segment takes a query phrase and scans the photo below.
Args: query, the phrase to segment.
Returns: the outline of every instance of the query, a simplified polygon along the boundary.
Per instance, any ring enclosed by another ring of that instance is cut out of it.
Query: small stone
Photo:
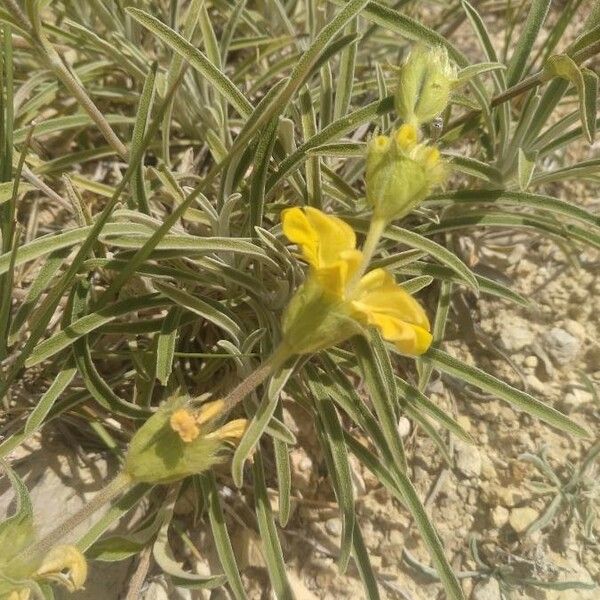
[[[409,435],[411,428],[410,420],[403,416],[399,418],[397,429],[399,434],[401,438],[405,438]]]
[[[529,329],[525,320],[521,319],[503,326],[503,327],[500,333],[500,340],[504,348],[510,352],[517,352],[532,344],[534,341],[534,333]]]
[[[287,573],[287,577],[292,591],[292,597],[304,600],[318,600],[318,597],[314,593],[310,591],[301,579],[293,571],[289,570]]]
[[[494,489],[494,491],[499,503],[503,506],[511,508],[520,503],[526,498],[524,494],[519,488],[499,486]]]
[[[244,528],[233,537],[233,545],[238,561],[239,570],[242,570],[248,567],[265,567],[266,563],[263,556],[260,538],[254,532],[249,529]]]
[[[539,517],[538,512],[534,509],[530,507],[521,507],[519,508],[514,508],[510,511],[509,522],[513,530],[517,533],[524,533],[530,525]]]
[[[489,579],[484,582],[480,582],[475,586],[471,595],[471,600],[501,600],[501,597],[499,585],[496,579]]]
[[[310,490],[313,486],[312,478],[313,470],[313,465],[312,461],[302,448],[295,448],[290,454],[290,459],[292,471],[293,484],[295,488],[304,493]]]
[[[585,328],[582,324],[577,321],[571,319],[567,319],[564,323],[564,328],[567,332],[575,337],[582,342],[587,338],[587,333]]]
[[[527,356],[524,360],[524,366],[528,367],[529,368],[535,368],[539,365],[539,361],[538,357],[534,355],[529,355],[531,356]]]
[[[495,479],[497,475],[496,470],[493,463],[487,455],[483,455],[482,460],[481,477],[486,480],[491,481]]]
[[[336,517],[328,519],[325,523],[325,528],[328,533],[333,536],[337,537],[341,536],[342,530],[342,522],[340,518]]]
[[[509,518],[509,511],[504,507],[499,505],[494,508],[490,513],[490,519],[495,529],[501,529],[508,522]]]
[[[576,337],[567,331],[561,328],[555,327],[548,332],[544,337],[547,345],[547,350],[550,355],[558,365],[565,365],[571,363],[577,356],[581,348],[581,341]]]
[[[578,388],[573,388],[571,392],[567,393],[564,398],[562,403],[567,410],[570,411],[579,409],[581,406],[589,403],[593,401],[593,395],[586,390]]]
[[[456,467],[461,474],[468,478],[474,477],[478,477],[481,475],[482,463],[481,454],[476,446],[457,440],[455,444],[456,462]]]
[[[535,392],[544,394],[547,390],[547,386],[534,375],[530,374],[526,376],[526,382],[529,388]]]
[[[472,425],[470,420],[468,416],[464,415],[459,415],[456,420],[457,420],[458,424],[469,434],[472,430]]]

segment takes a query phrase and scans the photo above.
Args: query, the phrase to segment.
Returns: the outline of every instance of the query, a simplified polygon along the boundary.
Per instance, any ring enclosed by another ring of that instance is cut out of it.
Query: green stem
[[[351,291],[358,283],[367,270],[379,243],[382,235],[387,225],[387,221],[383,218],[374,216],[371,221],[362,250],[363,258],[361,265],[353,277],[348,287],[348,291]]]
[[[89,503],[84,506],[77,512],[69,517],[53,529],[40,540],[27,547],[20,553],[19,557],[45,556],[54,546],[83,522],[93,515],[97,510],[120,494],[133,483],[130,476],[124,472],[120,472],[119,474],[93,497]]]

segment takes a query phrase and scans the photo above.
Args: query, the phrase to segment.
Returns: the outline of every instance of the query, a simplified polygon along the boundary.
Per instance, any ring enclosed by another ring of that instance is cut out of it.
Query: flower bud
[[[396,111],[402,120],[418,128],[421,124],[431,121],[445,110],[449,102],[452,88],[457,81],[457,71],[450,61],[446,49],[440,46],[431,48],[423,46],[418,46],[413,49],[405,62],[400,69],[395,96]]]
[[[243,435],[246,425],[246,419],[236,419],[219,427],[219,420],[225,413],[225,402],[219,400],[205,404],[198,409],[193,407],[190,398],[180,397],[169,401],[144,423],[132,438],[125,462],[125,471],[135,482],[158,483],[170,483],[194,474],[204,472],[220,461],[221,452],[225,447],[227,442],[235,442]]]
[[[366,163],[366,200],[373,208],[375,218],[380,218],[388,222],[406,215],[427,196],[435,185],[442,183],[445,178],[445,168],[441,160],[437,148],[417,143],[417,130],[412,124],[404,124],[396,132],[393,137],[377,136],[368,144]]]

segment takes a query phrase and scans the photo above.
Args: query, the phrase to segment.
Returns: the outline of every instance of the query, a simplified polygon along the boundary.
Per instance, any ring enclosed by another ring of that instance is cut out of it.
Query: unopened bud
[[[374,217],[389,221],[405,216],[426,197],[434,186],[442,183],[445,177],[445,168],[440,159],[440,154],[437,148],[417,143],[417,131],[414,125],[404,123],[390,139],[379,135],[368,144],[366,163],[366,196],[368,203],[374,208]]]
[[[457,71],[450,61],[446,49],[440,46],[431,48],[423,46],[418,46],[413,49],[400,70],[395,96],[396,111],[402,120],[417,127],[432,120],[441,114],[446,108],[450,100],[450,95],[452,88],[457,82]]]

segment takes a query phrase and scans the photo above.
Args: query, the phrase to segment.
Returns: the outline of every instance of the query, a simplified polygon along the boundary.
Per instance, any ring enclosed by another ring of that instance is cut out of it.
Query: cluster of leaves
[[[583,65],[600,50],[600,8],[593,8],[576,40],[565,46],[561,35],[581,9],[582,0],[569,0],[551,28],[544,28],[551,0],[535,0],[515,13],[508,2],[505,46],[499,49],[486,29],[486,2],[477,10],[465,0],[438,7],[426,25],[413,16],[416,3],[404,0],[391,7],[377,0],[264,2],[261,10],[244,1],[90,0],[3,0],[0,7],[1,38],[0,219],[3,243],[0,258],[0,391],[6,414],[2,457],[50,423],[74,417],[106,448],[120,457],[133,433],[161,402],[177,391],[218,397],[269,355],[279,338],[281,312],[304,275],[282,239],[278,218],[282,207],[305,204],[333,211],[364,233],[368,222],[362,184],[365,143],[375,131],[388,132],[393,125],[394,64],[416,43],[444,46],[470,84],[445,113],[441,130],[430,128],[459,176],[452,188],[427,198],[420,212],[386,231],[377,264],[388,268],[412,294],[429,287],[435,342],[442,341],[453,298],[466,288],[526,306],[528,301],[498,280],[475,273],[453,253],[453,235],[484,227],[522,229],[553,239],[563,247],[586,245],[600,249],[600,219],[572,203],[542,193],[551,182],[598,177],[599,159],[557,167],[564,147],[583,138],[593,140],[597,123],[597,76]],[[231,478],[236,486],[251,482],[255,519],[275,596],[292,597],[266,484],[279,490],[279,525],[284,528],[290,515],[291,473],[289,450],[297,441],[283,421],[283,389],[310,414],[343,521],[340,567],[354,559],[369,598],[379,598],[378,585],[355,516],[349,457],[355,455],[412,514],[450,599],[463,597],[437,535],[407,475],[407,462],[396,424],[401,413],[415,420],[449,459],[444,432],[469,441],[468,433],[424,394],[434,369],[475,386],[571,434],[585,435],[579,426],[530,395],[434,347],[411,369],[376,334],[287,367],[242,404],[251,423],[232,458]],[[151,486],[135,486],[76,543],[92,557],[117,561],[153,545],[155,562],[179,585],[211,587],[227,584],[236,599],[245,596],[226,527],[215,475],[210,474],[185,481],[202,497],[224,573],[208,577],[191,574],[173,559],[168,536],[178,487],[170,488],[167,498],[130,537],[99,539],[112,524],[153,491]],[[450,38],[466,22],[479,44],[482,63],[472,64]],[[53,383],[31,404],[14,390],[31,379]],[[353,381],[363,378],[369,398],[359,397]],[[517,38],[512,28],[524,21]],[[400,363],[409,375],[398,376]]]

